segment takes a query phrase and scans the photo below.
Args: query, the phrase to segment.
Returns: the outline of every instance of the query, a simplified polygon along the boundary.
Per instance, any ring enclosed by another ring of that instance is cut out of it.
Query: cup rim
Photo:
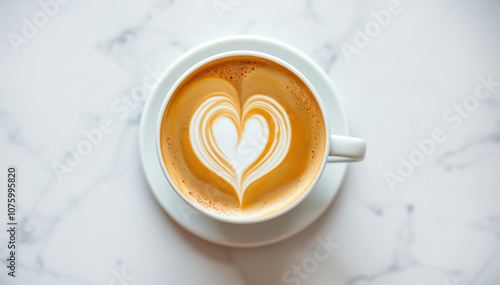
[[[330,129],[329,122],[325,106],[317,91],[309,80],[297,69],[292,65],[276,56],[262,52],[246,50],[234,50],[220,53],[207,57],[193,65],[180,76],[170,88],[161,105],[157,120],[155,137],[156,147],[156,152],[162,171],[171,187],[185,202],[198,211],[213,219],[224,222],[235,224],[250,224],[263,222],[271,220],[284,214],[291,210],[301,203],[315,187],[321,177],[328,160],[329,155],[330,137]],[[230,57],[233,56],[253,56],[263,58],[274,62],[289,70],[301,79],[306,85],[314,96],[320,108],[325,126],[325,144],[323,156],[320,168],[306,191],[305,191],[294,201],[285,207],[268,215],[251,218],[241,218],[224,216],[211,211],[197,204],[184,195],[175,184],[166,167],[163,159],[160,142],[161,124],[168,104],[172,96],[184,79],[190,74],[202,66],[209,63],[222,58]]]

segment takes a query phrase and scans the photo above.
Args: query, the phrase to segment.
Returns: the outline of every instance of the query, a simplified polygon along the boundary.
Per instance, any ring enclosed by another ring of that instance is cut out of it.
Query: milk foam
[[[265,216],[280,210],[300,198],[313,182],[321,166],[326,145],[326,130],[321,110],[309,88],[300,78],[276,63],[260,58],[249,56],[240,56],[221,59],[203,66],[196,70],[182,82],[173,94],[165,110],[160,132],[161,152],[166,167],[174,183],[182,194],[194,203],[212,212],[223,216],[249,218]],[[247,153],[249,146],[261,155]],[[254,140],[266,141],[262,151],[262,146]],[[268,154],[284,152],[284,157]],[[190,133],[196,129],[197,139]],[[214,96],[222,96],[214,101]]]
[[[220,94],[209,97],[200,104],[193,115],[190,125],[190,140],[194,152],[202,163],[213,172],[231,184],[238,195],[241,204],[245,189],[253,182],[266,174],[278,166],[287,154],[290,147],[291,135],[291,128],[288,116],[284,109],[277,101],[266,95],[258,94],[251,96],[244,105],[242,111],[232,97],[227,94]],[[270,137],[270,129],[274,131]]]

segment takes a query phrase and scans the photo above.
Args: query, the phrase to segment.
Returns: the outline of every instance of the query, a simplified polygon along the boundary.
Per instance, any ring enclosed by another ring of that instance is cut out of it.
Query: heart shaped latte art
[[[291,129],[289,119],[284,109],[277,101],[270,97],[262,94],[255,94],[248,98],[241,110],[239,103],[232,97],[226,94],[214,94],[203,101],[197,108],[192,117],[190,124],[190,141],[195,154],[206,167],[233,186],[238,196],[241,205],[245,190],[249,185],[274,169],[282,162],[289,150],[291,139]]]

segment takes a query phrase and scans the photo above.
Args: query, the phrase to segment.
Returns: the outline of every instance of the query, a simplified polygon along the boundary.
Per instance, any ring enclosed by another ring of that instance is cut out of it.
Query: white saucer
[[[181,75],[193,65],[207,57],[220,53],[233,50],[246,50],[262,52],[278,57],[294,66],[303,73],[315,87],[320,95],[327,111],[332,135],[348,135],[346,120],[335,91],[327,76],[320,67],[294,48],[277,41],[262,37],[252,36],[229,36],[211,41],[190,51],[170,66],[146,102],[141,121],[139,137],[140,152],[145,174],[154,195],[162,207],[179,225],[200,238],[222,245],[238,247],[248,247],[265,245],[282,240],[295,234],[309,225],[320,216],[332,201],[338,191],[344,176],[346,168],[346,163],[330,163],[326,166],[322,176],[317,185],[306,198],[296,207],[287,213],[272,220],[256,224],[231,224],[214,220],[202,214],[187,204],[170,186],[162,171],[156,154],[155,135],[156,121],[163,101],[170,88]]]

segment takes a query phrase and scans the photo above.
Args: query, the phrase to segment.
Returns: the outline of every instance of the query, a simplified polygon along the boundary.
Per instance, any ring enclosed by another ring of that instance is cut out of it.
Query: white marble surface
[[[30,38],[19,44],[17,54],[9,40],[9,32],[22,36],[23,17],[30,19],[42,9],[38,1],[0,1],[0,156],[3,186],[5,166],[13,163],[19,167],[20,187],[17,278],[6,276],[5,261],[7,254],[5,229],[0,233],[0,284],[311,284],[390,285],[395,284],[500,285],[500,91],[496,90],[458,125],[443,120],[443,115],[466,98],[473,96],[480,76],[500,79],[500,2],[491,0],[478,1],[450,0],[401,1],[398,12],[360,52],[347,59],[340,47],[342,43],[353,44],[358,30],[374,19],[370,11],[387,9],[388,1],[262,1],[220,0],[235,6],[219,18],[212,1],[146,0],[68,1]],[[254,34],[268,36],[288,43],[303,51],[323,67],[337,87],[347,114],[352,134],[366,139],[370,145],[365,162],[350,165],[341,193],[321,218],[298,235],[273,245],[251,249],[234,249],[211,244],[189,234],[167,217],[151,195],[141,168],[138,149],[138,128],[143,101],[129,107],[130,113],[119,117],[111,108],[115,101],[129,98],[131,89],[141,83],[148,66],[166,66],[187,50],[207,40],[231,34]],[[51,166],[54,161],[63,162],[68,158],[66,146],[73,148],[84,139],[82,131],[96,128],[103,117],[113,119],[115,129],[60,182]],[[417,148],[414,141],[429,138],[435,128],[441,128],[447,137],[404,182],[398,183],[392,191],[384,177],[387,171],[397,173],[399,155],[406,158]],[[320,244],[317,239],[334,241],[340,245],[317,262],[314,254]],[[0,187],[0,222],[6,223],[6,186]],[[301,273],[292,271],[301,265]],[[123,269],[127,276],[118,278]]]

